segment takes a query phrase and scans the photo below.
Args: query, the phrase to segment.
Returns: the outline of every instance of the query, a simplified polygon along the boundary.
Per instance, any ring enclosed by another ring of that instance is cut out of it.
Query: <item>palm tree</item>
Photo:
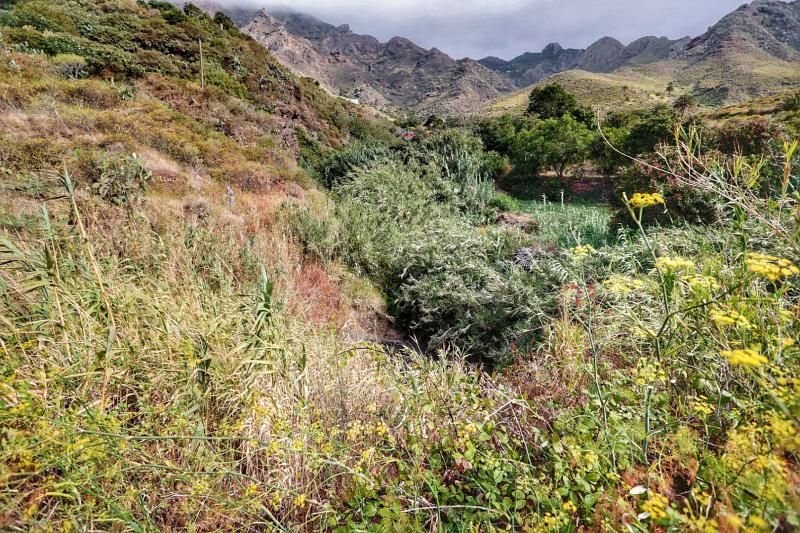
[[[681,117],[684,117],[690,110],[696,106],[696,102],[693,96],[685,94],[678,97],[673,104],[673,108],[680,113]]]

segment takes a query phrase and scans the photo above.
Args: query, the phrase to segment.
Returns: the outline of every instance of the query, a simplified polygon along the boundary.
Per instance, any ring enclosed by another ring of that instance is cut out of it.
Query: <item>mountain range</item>
[[[598,79],[604,91],[609,83],[623,93],[621,102],[632,100],[629,93],[639,91],[642,97],[655,98],[671,82],[682,91],[691,92],[707,105],[721,105],[800,85],[800,1],[756,0],[727,15],[701,36],[670,39],[666,37],[646,36],[626,45],[611,37],[604,37],[585,49],[565,48],[554,42],[539,52],[528,52],[508,61],[495,57],[456,60],[436,48],[426,49],[403,37],[395,37],[384,43],[372,36],[355,33],[346,25],[334,26],[309,15],[286,9],[230,9],[224,10],[243,31],[267,48],[285,65],[299,75],[313,78],[332,93],[390,112],[404,110],[422,113],[468,112],[483,108],[489,103],[509,98],[520,98],[513,93],[554,76],[590,93]],[[209,11],[219,10],[213,1],[202,0],[194,3]]]

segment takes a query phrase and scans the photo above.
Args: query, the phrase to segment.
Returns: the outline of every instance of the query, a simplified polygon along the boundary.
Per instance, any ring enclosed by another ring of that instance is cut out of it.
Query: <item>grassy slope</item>
[[[669,103],[674,99],[666,94],[666,87],[671,82],[675,83],[676,94],[695,93],[702,104],[710,108],[726,104],[736,104],[753,98],[787,90],[787,88],[800,86],[800,71],[795,64],[778,60],[770,56],[755,54],[723,55],[715,56],[712,60],[691,64],[684,61],[665,61],[638,67],[626,67],[609,74],[593,73],[577,70],[556,74],[538,84],[557,82],[562,84],[579,99],[582,104],[610,110],[639,109],[662,103]],[[495,102],[488,108],[490,113],[495,114],[523,112],[527,105],[527,95],[531,92],[529,87]]]
[[[581,104],[586,105],[599,106],[606,109],[638,109],[656,104],[669,102],[665,90],[670,78],[662,73],[648,72],[638,69],[626,69],[610,74],[593,73],[577,70],[573,70],[554,75],[539,84],[558,82],[577,97]],[[516,113],[523,113],[527,107],[530,87],[519,91],[512,96],[495,102],[490,109],[491,114]]]

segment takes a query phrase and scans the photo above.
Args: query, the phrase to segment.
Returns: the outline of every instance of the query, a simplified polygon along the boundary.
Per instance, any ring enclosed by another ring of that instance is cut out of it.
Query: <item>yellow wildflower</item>
[[[637,292],[641,292],[645,290],[646,286],[643,281],[625,276],[619,275],[613,275],[602,284],[606,289],[613,294],[626,295]]]
[[[356,442],[360,440],[362,436],[365,432],[366,428],[361,421],[356,420],[350,423],[349,427],[346,433],[346,437],[348,441],[352,442]]]
[[[697,290],[716,290],[720,288],[718,281],[714,277],[703,275],[691,275],[682,279],[688,285],[690,289]]]
[[[389,429],[387,425],[382,421],[380,421],[376,426],[375,431],[376,435],[381,438],[385,437],[389,434]]]
[[[751,515],[748,520],[748,523],[758,531],[763,531],[772,530],[768,522],[762,518],[755,515]]]
[[[668,377],[667,373],[657,361],[649,362],[645,359],[640,359],[634,372],[635,380],[638,385],[651,385],[657,382],[662,382],[667,381]]]
[[[579,259],[585,258],[595,254],[596,250],[590,245],[579,246],[571,249],[570,253],[574,258]]]
[[[258,485],[255,483],[251,483],[251,484],[247,486],[244,492],[244,497],[246,498],[250,498],[256,495],[258,491]]]
[[[756,350],[752,349],[739,349],[737,350],[722,351],[721,355],[727,359],[731,365],[740,366],[758,367],[768,363],[768,359]]]
[[[712,414],[714,411],[714,407],[710,404],[705,396],[701,396],[692,400],[691,401],[691,406],[693,411],[698,414],[707,416]]]
[[[740,530],[744,526],[744,522],[742,518],[738,515],[733,513],[729,513],[722,516],[723,522],[727,524],[732,530]]]
[[[651,492],[649,498],[642,504],[641,509],[644,513],[639,517],[646,518],[651,518],[656,521],[667,517],[667,509],[669,505],[668,499],[664,496],[657,493]]]
[[[800,274],[800,268],[793,264],[790,260],[773,256],[757,253],[748,253],[746,257],[745,262],[749,271],[767,278],[771,281],[775,281]]]
[[[687,259],[679,257],[661,257],[656,260],[656,268],[662,272],[679,272],[688,270],[692,270],[695,268],[695,264],[691,261]]]
[[[728,327],[732,327],[744,329],[751,329],[753,326],[747,318],[735,310],[718,310],[710,311],[709,317],[720,329]]]
[[[576,505],[572,502],[573,501],[568,500],[562,504],[562,509],[569,513],[574,513],[577,509]]]
[[[770,421],[769,429],[774,438],[780,442],[787,441],[791,441],[796,438],[798,431],[794,424],[790,421],[779,417],[773,414]]]
[[[628,202],[630,206],[637,209],[641,209],[665,203],[663,196],[659,193],[635,193]]]
[[[293,502],[294,506],[299,508],[303,508],[306,506],[307,502],[307,495],[302,493],[301,493],[294,498]]]

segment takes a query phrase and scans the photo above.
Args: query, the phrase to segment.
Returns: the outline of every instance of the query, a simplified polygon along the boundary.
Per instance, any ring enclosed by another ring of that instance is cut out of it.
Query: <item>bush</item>
[[[471,222],[464,204],[471,204],[456,193],[441,194],[450,179],[411,172],[393,164],[379,164],[356,170],[336,191],[338,198],[337,214],[342,223],[338,239],[342,258],[357,271],[368,276],[387,293],[397,324],[433,350],[455,345],[487,363],[495,363],[504,359],[509,344],[525,331],[536,330],[540,310],[547,298],[540,280],[524,276],[509,262],[526,237],[514,231],[500,229],[478,230]],[[498,206],[496,192],[485,199],[486,206]]]
[[[652,153],[660,143],[670,143],[674,137],[675,127],[678,123],[679,119],[673,110],[668,107],[661,106],[635,118],[631,127],[623,152],[632,156]]]
[[[96,165],[94,174],[91,178],[91,190],[103,199],[116,205],[129,206],[138,203],[143,199],[152,176],[149,170],[144,166],[144,162],[135,154],[128,155],[109,155],[105,157]]]
[[[206,74],[206,83],[218,87],[228,94],[244,100],[248,98],[248,90],[246,86],[223,70],[216,68],[218,69],[210,69]]]
[[[500,212],[514,212],[519,210],[519,204],[516,199],[508,194],[501,192],[497,192],[490,202],[490,206],[494,209]]]
[[[721,213],[721,206],[718,199],[710,194],[679,184],[669,171],[668,163],[658,157],[651,157],[626,169],[615,181],[615,189],[614,202],[617,207],[616,213],[612,220],[614,226],[621,224],[629,225],[633,222],[623,202],[623,194],[630,198],[637,192],[651,193],[658,192],[664,196],[669,209],[654,208],[647,210],[641,222],[645,226],[655,224],[668,225],[687,222],[691,223],[708,224],[717,221]]]
[[[356,169],[366,167],[375,162],[392,157],[392,153],[387,146],[372,142],[367,143],[361,142],[354,142],[335,152],[320,164],[320,173],[326,187],[333,188],[342,184],[347,176]]]
[[[609,176],[615,175],[621,168],[630,164],[630,159],[619,153],[625,149],[630,133],[627,128],[617,127],[603,127],[603,136],[597,134],[592,141],[590,149],[591,156],[598,168],[604,175]]]
[[[74,80],[84,78],[88,75],[86,58],[73,54],[58,54],[51,60],[63,77]]]
[[[780,134],[780,129],[777,125],[762,117],[752,118],[753,119],[731,120],[718,127],[715,132],[719,150],[729,155],[738,154],[746,156],[761,155],[766,155]]]
[[[800,111],[800,90],[791,94],[785,98],[781,106],[783,111],[792,112],[796,112]]]

